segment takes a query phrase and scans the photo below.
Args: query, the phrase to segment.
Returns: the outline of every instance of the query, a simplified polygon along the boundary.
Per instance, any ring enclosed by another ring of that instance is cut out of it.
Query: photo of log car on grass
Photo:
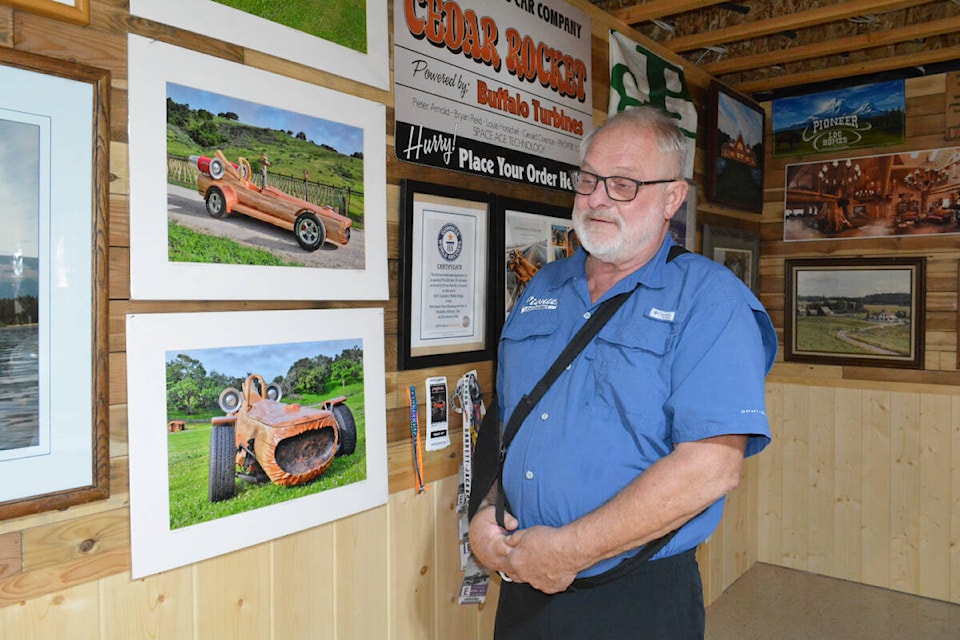
[[[207,212],[212,218],[222,219],[236,212],[293,232],[299,245],[307,251],[315,251],[328,242],[342,247],[350,241],[352,220],[328,206],[315,204],[293,196],[277,188],[267,185],[265,174],[263,188],[251,181],[252,172],[250,162],[241,156],[236,164],[229,162],[221,150],[216,150],[214,156],[190,156],[189,161],[197,165],[197,188],[206,205]],[[260,164],[268,167],[268,160],[261,155]]]
[[[229,387],[220,392],[219,406],[227,415],[210,419],[213,426],[210,441],[209,481],[208,494],[210,503],[233,498],[237,479],[258,483],[269,482],[282,486],[296,486],[310,482],[324,473],[336,457],[354,454],[357,442],[357,431],[354,418],[344,396],[329,399],[318,408],[281,403],[282,390],[277,383],[267,384],[261,375],[250,374],[239,389]]]

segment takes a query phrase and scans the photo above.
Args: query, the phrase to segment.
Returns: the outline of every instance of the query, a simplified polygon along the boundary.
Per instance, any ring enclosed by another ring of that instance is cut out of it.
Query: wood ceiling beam
[[[898,69],[923,66],[929,64],[960,60],[960,46],[931,50],[870,61],[793,74],[784,74],[764,79],[733,84],[733,88],[745,94],[749,94],[781,88],[797,86],[871,74]]]
[[[960,32],[960,16],[895,29],[883,32],[872,32],[861,35],[752,55],[731,58],[703,65],[701,69],[714,76],[827,56],[879,47],[951,33]]]
[[[757,37],[829,23],[860,15],[877,14],[925,4],[934,0],[850,0],[816,9],[778,16],[774,18],[759,20],[721,29],[683,36],[662,42],[663,46],[674,52],[690,51],[710,45],[746,40]]]
[[[625,23],[631,25],[649,21],[671,15],[675,15],[712,6],[725,0],[650,0],[650,1],[611,12],[611,15]]]

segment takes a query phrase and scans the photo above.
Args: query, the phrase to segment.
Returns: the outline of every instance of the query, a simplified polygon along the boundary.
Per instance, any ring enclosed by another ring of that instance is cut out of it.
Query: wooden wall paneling
[[[271,591],[273,587],[271,552],[271,543],[267,542],[228,554],[209,559],[193,565],[195,622],[193,638],[271,638]]]
[[[270,572],[261,576],[248,574],[248,580],[262,580],[272,585],[270,609],[278,614],[272,618],[272,632],[279,638],[309,637],[316,640],[333,640],[337,635],[336,597],[340,581],[337,569],[338,550],[335,522],[327,524],[275,540],[270,543],[272,554],[272,564]],[[350,576],[364,583],[373,577]]]
[[[727,496],[721,527],[711,538],[720,540],[720,590],[720,594],[748,570],[746,545],[748,540],[747,529],[749,512],[754,508],[750,503],[747,487],[745,463],[741,473],[741,480],[739,486]]]
[[[180,640],[193,637],[194,608],[192,567],[183,567],[132,581],[128,570],[100,580],[100,616],[102,633],[101,640],[128,640],[134,638],[150,638],[156,640]]]
[[[700,567],[704,600],[705,604],[715,599],[722,593],[723,565],[722,549],[723,543],[723,521],[712,535],[702,544],[698,548],[696,554],[697,560]]]
[[[835,390],[834,449],[834,480],[835,506],[833,538],[833,570],[828,575],[857,582],[861,579],[861,549],[859,532],[861,525],[862,498],[861,491],[862,444],[861,439],[861,393],[858,389],[840,388]]]
[[[950,442],[951,459],[949,479],[944,485],[950,489],[950,538],[949,550],[946,555],[951,569],[950,580],[950,602],[960,603],[960,396],[952,396],[951,401]]]
[[[890,567],[891,509],[890,502],[891,480],[890,471],[891,441],[890,391],[864,390],[862,397],[862,466],[861,473],[863,507],[861,514],[860,543],[862,552],[861,579],[866,584],[883,587],[889,587]]]
[[[758,457],[758,529],[757,536],[758,540],[757,557],[758,561],[779,565],[782,561],[783,497],[783,398],[784,384],[768,381],[766,392],[766,409],[772,438],[771,442]]]
[[[920,398],[919,419],[919,529],[918,593],[923,596],[949,601],[951,564],[945,561],[943,550],[950,548],[950,482],[951,426],[954,420],[951,397],[941,394],[922,394]]]
[[[464,640],[477,640],[477,605],[459,605],[458,600],[463,574],[460,568],[459,536],[458,517],[456,511],[458,488],[458,479],[456,475],[434,484],[431,489],[435,502],[436,524],[435,532],[437,543],[435,547],[434,574],[436,581],[436,638],[456,638]]]
[[[12,606],[0,608],[0,627],[4,638],[21,639],[96,637],[99,619],[98,600],[98,583],[93,581],[66,589],[58,590],[34,599],[21,601]]]
[[[437,600],[435,554],[436,513],[434,501],[430,492],[418,493],[411,488],[390,495],[390,562],[389,569],[391,597],[389,638],[437,638],[435,613]]]
[[[835,390],[827,387],[811,387],[808,394],[809,404],[809,473],[808,484],[810,495],[809,501],[808,534],[806,569],[815,573],[831,575],[835,556],[833,531],[835,527]]]
[[[915,393],[893,393],[891,397],[891,484],[890,503],[891,507],[890,584],[891,588],[910,593],[916,593],[919,585],[920,505],[920,468],[919,395]]]
[[[388,630],[389,620],[386,612],[390,610],[393,595],[390,590],[389,567],[390,540],[393,535],[390,525],[389,508],[385,505],[337,521],[334,552],[337,582],[326,587],[336,592],[336,637],[341,640],[353,638],[390,638]]]
[[[809,491],[809,456],[808,397],[807,388],[799,385],[789,385],[784,388],[783,409],[783,481],[785,492],[783,503],[783,539],[782,562],[784,566],[795,569],[806,570],[809,535],[808,523],[810,498]]]

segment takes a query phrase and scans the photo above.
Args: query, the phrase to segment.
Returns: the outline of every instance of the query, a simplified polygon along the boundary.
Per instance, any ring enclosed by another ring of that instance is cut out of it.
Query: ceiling
[[[960,68],[960,0],[741,0],[733,3],[714,0],[591,0],[594,4],[674,52],[736,90],[761,100],[849,85],[852,78],[868,82],[903,77],[916,77]]]

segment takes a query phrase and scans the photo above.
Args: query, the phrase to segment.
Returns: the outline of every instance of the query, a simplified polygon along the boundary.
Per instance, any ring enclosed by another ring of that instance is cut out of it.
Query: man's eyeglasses
[[[636,196],[640,187],[649,185],[670,183],[678,180],[674,179],[665,179],[646,181],[639,181],[631,178],[620,176],[601,176],[575,168],[569,172],[575,192],[580,195],[591,195],[596,189],[599,183],[603,182],[608,196],[612,200],[622,202],[632,201]]]

